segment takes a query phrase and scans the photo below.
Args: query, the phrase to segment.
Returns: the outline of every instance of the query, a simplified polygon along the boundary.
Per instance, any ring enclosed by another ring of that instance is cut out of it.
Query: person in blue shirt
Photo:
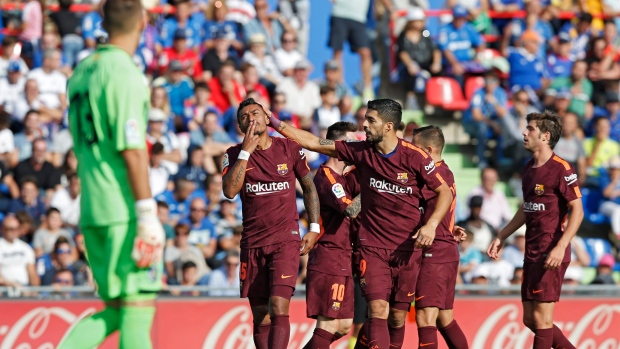
[[[535,91],[540,95],[550,85],[550,76],[548,71],[546,62],[540,57],[537,54],[540,44],[540,37],[534,30],[527,30],[522,34],[521,39],[523,47],[515,48],[508,48],[507,53],[508,61],[510,65],[509,85],[511,90],[522,89],[527,89]]]
[[[196,198],[190,201],[190,212],[188,216],[180,220],[179,223],[188,225],[190,228],[190,232],[188,242],[201,250],[205,259],[208,260],[214,256],[217,248],[217,237],[214,225],[207,216],[207,206],[204,200],[200,198]]]
[[[499,123],[499,119],[504,117],[507,112],[506,105],[508,101],[508,97],[506,93],[499,83],[499,79],[495,76],[495,72],[491,70],[485,73],[485,86],[475,92],[472,98],[470,108],[463,119],[463,123],[466,130],[471,135],[477,139],[476,152],[478,159],[478,168],[486,168],[488,163],[484,154],[488,140],[492,135],[501,135],[501,128]]]
[[[599,117],[605,117],[609,119],[610,123],[610,136],[609,138],[617,142],[620,142],[620,97],[616,91],[607,91],[605,94],[605,99],[606,103],[604,109],[600,108],[595,108],[594,117],[590,120],[585,128],[585,133],[588,137],[594,135],[594,121]]]
[[[517,11],[523,10],[524,4],[524,0],[489,0],[490,5],[491,9],[497,13],[509,13]],[[501,18],[497,18],[492,20],[493,26],[497,29],[499,33],[503,33],[506,27],[510,23],[510,19]]]
[[[449,72],[463,84],[463,74],[470,72],[482,72],[483,68],[479,63],[475,61],[475,52],[474,48],[481,50],[485,48],[485,43],[483,38],[467,20],[469,13],[466,8],[460,5],[455,5],[452,10],[454,19],[453,22],[440,29],[439,34],[439,47],[442,51],[444,59],[444,65],[447,64]]]
[[[162,201],[168,204],[169,210],[169,215],[170,219],[169,222],[173,227],[181,219],[189,214],[189,209],[192,192],[194,191],[194,182],[183,179],[177,179],[175,185],[174,191],[167,190],[155,197],[156,201]]]
[[[593,36],[591,28],[591,23],[593,19],[592,15],[586,12],[583,12],[578,15],[578,22],[575,24],[569,21],[560,29],[560,33],[567,33],[572,39],[572,47],[570,55],[575,59],[584,59],[586,56],[586,52],[591,39]]]
[[[502,45],[505,49],[509,45],[518,46],[520,38],[524,31],[529,28],[537,32],[541,40],[538,53],[542,58],[546,57],[546,53],[549,48],[554,48],[556,45],[553,29],[550,23],[540,17],[543,10],[539,0],[530,0],[527,4],[526,9],[527,17],[523,19],[515,19],[505,28]]]
[[[39,190],[37,186],[37,182],[36,177],[28,177],[23,179],[20,188],[20,197],[12,200],[10,207],[8,212],[14,214],[23,211],[27,212],[34,220],[37,227],[40,223],[42,218],[45,214],[46,210],[45,205],[39,196]]]
[[[2,11],[0,8],[0,41],[4,38],[3,29],[4,29],[2,15]]]
[[[569,77],[575,60],[570,58],[570,53],[572,45],[570,36],[565,33],[560,33],[558,36],[558,44],[555,52],[547,56],[547,64],[549,73],[552,78],[563,77]]]
[[[185,103],[194,97],[194,85],[191,79],[184,74],[184,68],[182,63],[176,59],[170,62],[168,69],[168,77],[162,85],[168,94],[169,103],[170,103],[171,110],[176,117],[184,118]]]
[[[85,44],[85,48],[89,49],[94,49],[97,43],[96,39],[100,32],[104,31],[101,25],[102,18],[98,11],[91,11],[83,16],[81,24],[82,34]]]
[[[206,179],[208,175],[203,165],[204,159],[204,152],[201,146],[196,146],[194,145],[189,147],[188,154],[187,163],[181,167],[175,176],[175,178],[180,179],[185,179],[194,182],[196,188],[202,188]]]
[[[242,51],[244,48],[244,44],[242,40],[240,27],[238,23],[232,21],[226,20],[226,16],[228,13],[228,8],[225,1],[216,1],[211,3],[207,9],[206,14],[206,20],[204,26],[204,47],[209,50],[213,49],[215,44],[215,39],[218,34],[223,34],[230,42],[231,46],[230,50]]]
[[[187,40],[187,46],[197,51],[199,51],[202,40],[202,24],[199,20],[195,19],[191,16],[191,4],[189,0],[181,0],[175,4],[176,11],[173,17],[171,17],[165,20],[161,28],[159,42],[156,46],[156,51],[161,52],[164,48],[168,48],[172,47],[174,34],[177,29],[185,29]]]

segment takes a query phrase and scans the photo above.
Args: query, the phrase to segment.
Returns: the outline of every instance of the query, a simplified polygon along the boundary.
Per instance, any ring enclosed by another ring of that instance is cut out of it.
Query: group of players
[[[457,246],[465,231],[454,227],[455,179],[440,155],[445,144],[441,130],[433,125],[416,130],[411,144],[395,135],[402,116],[401,105],[389,99],[369,101],[364,125],[366,141],[354,141],[352,124],[340,122],[329,127],[326,140],[280,122],[265,108],[250,98],[240,104],[236,117],[245,136],[243,143],[229,149],[223,158],[223,194],[230,198],[240,194],[243,204],[243,234],[240,272],[241,296],[249,298],[254,320],[254,342],[257,349],[282,349],[288,346],[290,327],[288,312],[297,277],[300,256],[310,253],[307,278],[307,315],[317,319],[317,326],[305,349],[323,349],[349,331],[353,315],[353,277],[355,273],[367,303],[368,319],[358,335],[357,348],[385,349],[402,347],[405,335],[405,319],[411,304],[415,302],[420,349],[438,348],[437,328],[450,348],[468,348],[467,342],[452,313],[459,256]],[[94,348],[115,330],[120,330],[120,349],[151,349],[150,332],[155,310],[155,297],[161,286],[164,234],[150,190],[145,135],[149,96],[145,79],[131,59],[146,21],[140,0],[107,0],[103,6],[103,26],[109,34],[109,45],[103,45],[77,66],[69,84],[69,121],[82,182],[81,228],[85,238],[87,256],[105,309],[78,322],[59,345],[59,349]],[[583,217],[577,177],[570,165],[552,152],[562,132],[560,116],[549,112],[528,114],[524,136],[524,147],[534,155],[523,173],[524,204],[487,250],[490,257],[496,259],[505,239],[526,223],[526,247],[522,293],[525,323],[535,334],[534,349],[574,348],[553,323],[554,304],[559,300],[561,282],[570,258],[569,245]],[[301,187],[310,223],[309,232],[300,239],[295,196],[297,179]],[[312,178],[302,147],[331,157]],[[268,127],[273,128],[287,138],[269,137]]]

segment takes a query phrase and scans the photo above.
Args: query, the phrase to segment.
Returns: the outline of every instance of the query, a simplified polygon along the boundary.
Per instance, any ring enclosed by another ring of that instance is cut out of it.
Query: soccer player
[[[364,128],[367,137],[365,142],[352,142],[321,139],[308,132],[302,131],[283,123],[271,116],[270,124],[283,135],[299,142],[304,148],[330,156],[354,165],[359,173],[362,202],[360,216],[359,245],[360,265],[360,285],[368,302],[369,321],[365,325],[370,348],[387,349],[391,346],[401,347],[404,339],[406,315],[414,299],[416,284],[423,248],[430,246],[434,238],[436,229],[450,207],[453,197],[449,188],[437,174],[435,163],[427,152],[396,136],[396,131],[401,122],[402,110],[401,105],[390,99],[368,101],[368,109],[365,115]],[[426,224],[416,231],[420,219],[419,202],[422,197],[421,189],[425,184],[439,195],[436,208]]]
[[[533,349],[564,348],[575,348],[566,338],[558,327],[553,324],[553,315],[555,303],[559,301],[563,278],[570,261],[570,241],[575,235],[584,216],[577,174],[568,162],[554,154],[553,149],[562,135],[562,124],[559,116],[549,111],[542,113],[532,113],[527,115],[527,125],[523,135],[525,149],[532,153],[533,157],[525,167],[522,178],[522,183],[524,202],[508,225],[499,233],[497,238],[490,244],[487,253],[492,259],[497,259],[506,239],[525,223],[526,227],[526,244],[521,292],[524,324],[535,333]],[[565,229],[563,227],[570,209],[571,213]]]
[[[306,283],[307,316],[318,320],[313,336],[304,348],[309,349],[329,349],[330,344],[348,333],[352,324],[354,312],[354,286],[352,276],[352,246],[351,221],[359,213],[361,206],[359,193],[351,191],[346,177],[354,175],[344,173],[347,163],[331,157],[317,171],[314,180],[320,203],[320,212],[322,231],[316,246],[309,254]],[[327,129],[326,138],[333,141],[344,140],[355,140],[356,125],[348,122],[337,122]]]
[[[145,23],[144,10],[139,0],[107,0],[103,6],[103,26],[109,34],[110,44],[101,46],[78,65],[68,84],[69,100],[69,122],[79,166],[78,175],[82,184],[81,215],[80,224],[84,236],[89,263],[98,288],[98,293],[106,305],[103,310],[79,322],[58,347],[62,349],[91,348],[98,346],[113,331],[120,330],[120,349],[152,348],[150,333],[155,311],[155,297],[161,286],[163,266],[161,260],[165,238],[163,228],[157,217],[157,205],[151,194],[148,177],[148,156],[146,150],[146,122],[149,103],[149,90],[145,78],[131,58],[138,45]]]
[[[267,132],[268,117],[260,104],[249,98],[240,103],[237,113],[237,120],[241,130],[245,133],[244,142],[228,149],[223,158],[223,190],[226,197],[231,199],[240,193],[242,202],[243,222],[240,275],[241,297],[249,299],[254,321],[254,342],[257,349],[284,349],[288,346],[290,327],[288,311],[290,300],[294,292],[299,266],[300,255],[306,255],[314,246],[320,231],[319,220],[320,206],[312,175],[306,162],[306,156],[299,144],[288,139],[270,137]],[[304,204],[310,221],[310,229],[300,242],[299,224],[296,203],[296,178],[303,189]]]
[[[446,163],[442,160],[441,155],[445,142],[442,130],[436,126],[431,125],[413,130],[413,144],[429,152],[434,161],[438,173],[450,188],[453,194],[453,198],[449,213],[444,217],[437,229],[436,235],[432,245],[423,251],[419,281],[416,288],[415,306],[418,329],[419,346],[428,349],[438,349],[437,333],[437,328],[450,348],[459,349],[468,349],[468,344],[464,334],[453,316],[453,310],[456,280],[458,272],[459,259],[458,242],[464,232],[462,228],[455,231],[456,186],[453,174]],[[437,202],[437,195],[427,187],[423,187],[422,192],[424,197],[422,215],[422,222],[426,221],[431,215]]]

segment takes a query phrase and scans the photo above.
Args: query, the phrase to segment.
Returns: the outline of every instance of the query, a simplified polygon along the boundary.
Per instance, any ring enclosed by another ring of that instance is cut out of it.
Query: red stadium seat
[[[465,82],[465,98],[467,101],[471,101],[473,94],[479,89],[485,86],[485,82],[484,77],[480,76],[474,76],[467,78]]]
[[[466,110],[469,106],[469,101],[464,98],[461,88],[457,81],[455,79],[447,77],[436,77],[431,79],[427,82],[426,93],[427,103],[433,106],[441,108],[450,111],[461,111]]]

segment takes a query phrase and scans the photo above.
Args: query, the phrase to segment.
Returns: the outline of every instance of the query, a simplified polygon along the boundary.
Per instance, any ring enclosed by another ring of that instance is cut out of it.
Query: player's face
[[[364,130],[366,134],[366,140],[372,143],[380,143],[383,139],[387,128],[390,123],[386,123],[378,116],[378,112],[376,110],[368,109],[365,116],[365,120],[363,124]]]
[[[548,143],[550,136],[548,132],[544,134],[541,132],[536,123],[537,122],[533,120],[528,123],[524,132],[522,133],[523,137],[523,141],[525,149],[531,152],[534,152],[540,149],[546,144],[548,145]]]
[[[257,104],[252,104],[254,105],[249,105],[242,109],[238,118],[239,125],[242,132],[245,134],[250,125],[250,122],[255,121],[255,134],[260,136],[262,134],[267,131],[267,126],[268,118],[261,106]]]

